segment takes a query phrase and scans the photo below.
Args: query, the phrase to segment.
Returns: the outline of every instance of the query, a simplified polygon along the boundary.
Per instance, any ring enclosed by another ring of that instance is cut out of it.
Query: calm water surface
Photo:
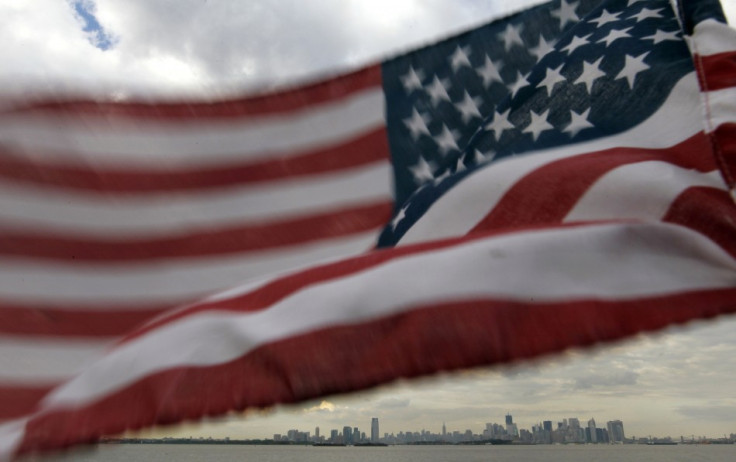
[[[660,446],[629,445],[623,446],[594,445],[580,446],[418,446],[358,447],[261,446],[177,445],[103,445],[94,449],[70,452],[42,460],[52,462],[118,462],[141,461],[164,462],[193,462],[197,461],[218,462],[375,462],[546,462],[670,462],[674,461],[691,462],[736,462],[736,445],[694,445]],[[34,458],[23,461],[38,460]]]

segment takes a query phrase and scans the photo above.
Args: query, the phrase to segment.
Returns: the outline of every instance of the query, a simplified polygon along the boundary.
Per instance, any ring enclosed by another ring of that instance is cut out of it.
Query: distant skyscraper
[[[553,428],[552,427],[552,421],[545,421],[544,420],[543,425],[544,430],[549,431],[551,432]]]
[[[607,422],[607,427],[609,439],[609,443],[624,443],[625,439],[623,424],[621,420],[616,420]]]
[[[595,421],[592,417],[588,422],[588,429],[590,437],[590,438],[589,442],[593,443],[597,443],[596,425]]]
[[[315,426],[315,436],[318,441],[320,434],[320,430],[318,425],[316,428]]]
[[[371,442],[378,442],[379,438],[379,423],[378,418],[374,417],[371,422]]]
[[[346,444],[353,444],[352,427],[346,425],[343,429],[343,443]]]
[[[445,437],[447,433],[446,434],[446,429],[445,422],[443,422],[442,429],[442,436]]]
[[[508,414],[505,417],[505,421],[506,425],[512,424],[513,422],[513,420],[512,415]]]

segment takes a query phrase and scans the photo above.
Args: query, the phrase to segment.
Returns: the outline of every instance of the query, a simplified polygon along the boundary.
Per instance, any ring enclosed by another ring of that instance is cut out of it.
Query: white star
[[[434,178],[433,172],[433,168],[423,157],[419,156],[418,162],[414,166],[408,167],[414,177],[415,183],[420,185]]]
[[[578,6],[579,2],[569,3],[568,4],[565,0],[561,0],[561,5],[559,10],[552,11],[551,14],[556,17],[560,20],[560,29],[564,28],[568,22],[575,23],[580,19],[575,12]]]
[[[497,153],[494,151],[489,151],[485,153],[481,153],[480,151],[476,149],[475,152],[475,157],[474,159],[477,165],[488,162],[492,161],[495,157]]]
[[[633,28],[631,27],[625,29],[621,30],[615,29],[611,29],[607,35],[596,42],[596,43],[605,42],[607,47],[617,39],[631,37],[627,32]]]
[[[606,10],[603,10],[600,16],[595,19],[588,20],[592,23],[595,23],[598,28],[608,23],[615,22],[619,20],[620,13],[612,14]]]
[[[614,77],[614,81],[625,77],[630,88],[634,88],[633,87],[637,74],[646,70],[651,67],[643,62],[649,52],[647,52],[635,57],[628,55],[625,56],[625,63],[623,69]]]
[[[444,100],[448,102],[451,101],[443,82],[442,83],[436,75],[431,84],[427,87],[427,91],[431,99],[432,105],[437,106],[439,102]]]
[[[647,36],[642,38],[644,40],[653,40],[653,44],[657,44],[661,42],[669,40],[678,41],[680,40],[679,35],[679,31],[672,31],[668,32],[658,29],[654,35]]]
[[[517,44],[524,47],[523,39],[519,36],[523,26],[521,24],[516,27],[509,23],[506,27],[505,31],[496,35],[504,41],[505,50],[508,51],[512,48],[514,44]]]
[[[478,75],[482,77],[484,86],[487,88],[491,83],[495,81],[499,82],[503,84],[504,83],[499,73],[500,66],[497,66],[486,54],[484,66],[475,69]]]
[[[637,22],[640,22],[646,19],[651,18],[660,18],[663,16],[659,14],[663,9],[654,10],[647,8],[643,8],[640,12],[634,15],[627,19],[636,18]]]
[[[493,131],[494,139],[499,139],[502,134],[504,130],[510,129],[514,129],[516,127],[511,123],[509,122],[508,117],[510,112],[510,108],[503,113],[495,113],[493,121],[485,125],[485,129],[488,130]]]
[[[515,82],[508,88],[511,93],[512,99],[520,89],[524,87],[529,85],[529,83],[523,75],[517,70],[517,78]]]
[[[468,55],[472,53],[470,47],[463,47],[457,46],[456,50],[453,53],[449,58],[451,66],[454,72],[457,72],[460,67],[466,66],[471,67],[471,64]]]
[[[537,46],[532,48],[529,48],[528,51],[530,54],[535,56],[537,61],[539,61],[546,55],[554,50],[554,45],[555,41],[547,42],[544,37],[540,34],[539,42]]]
[[[462,157],[458,157],[455,167],[455,173],[458,173],[463,171],[466,170],[466,167],[464,163],[463,162],[463,157],[461,156]]]
[[[586,91],[590,94],[592,91],[593,84],[596,79],[606,76],[606,73],[599,68],[600,64],[604,57],[600,57],[597,61],[590,63],[583,61],[583,69],[581,74],[573,83],[574,85],[579,83],[583,83],[586,87]]]
[[[434,180],[434,184],[437,185],[447,178],[451,175],[451,173],[448,168],[443,173],[437,176]]]
[[[594,125],[587,120],[590,111],[590,107],[587,110],[580,114],[575,112],[571,110],[570,114],[571,118],[571,121],[562,131],[569,134],[571,138],[575,137],[581,130],[588,128],[594,127]]]
[[[435,141],[437,142],[440,153],[444,156],[451,150],[459,150],[459,146],[457,144],[457,139],[459,139],[459,134],[454,130],[449,130],[447,126],[443,123],[443,128],[441,134],[434,137]]]
[[[425,116],[419,114],[415,107],[413,109],[411,117],[403,119],[404,125],[408,128],[413,139],[416,140],[423,134],[430,136],[430,132],[426,124],[429,121],[425,119]]]
[[[406,205],[400,209],[396,216],[391,220],[391,226],[393,232],[396,228],[399,222],[400,222],[406,217],[405,213],[409,206],[408,204]]]
[[[534,113],[536,112],[530,110],[531,121],[529,125],[521,132],[524,133],[531,133],[533,138],[533,142],[537,140],[542,131],[553,129],[555,127],[546,121],[549,111],[549,109],[541,114]]]
[[[565,64],[560,64],[556,69],[548,68],[546,69],[546,73],[544,78],[538,85],[539,88],[544,87],[548,96],[551,96],[552,92],[554,88],[557,83],[565,82],[566,78],[561,75],[560,71]]]
[[[578,48],[585,45],[589,44],[588,38],[593,34],[589,34],[583,37],[573,36],[570,43],[565,47],[560,50],[563,51],[567,51],[568,56]]]
[[[470,120],[475,117],[481,118],[482,116],[478,108],[478,107],[483,101],[479,98],[472,98],[467,91],[465,91],[464,98],[461,102],[455,104],[456,109],[461,113],[463,123],[466,123]]]
[[[422,72],[420,69],[417,73],[412,66],[410,66],[408,72],[402,76],[400,78],[405,89],[409,93],[417,89],[421,90],[423,87],[421,81],[424,77]]]
[[[476,149],[474,151],[474,158],[473,160],[476,166],[484,163],[489,162],[496,156],[496,152],[492,151],[486,153],[482,153],[480,150]]]
[[[452,173],[451,173],[449,168],[445,169],[446,170],[435,177],[433,182],[435,186],[445,181],[445,178],[449,178]]]

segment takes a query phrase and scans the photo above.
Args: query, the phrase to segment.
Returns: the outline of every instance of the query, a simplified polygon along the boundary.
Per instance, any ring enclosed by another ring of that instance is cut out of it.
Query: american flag
[[[307,87],[242,100],[206,103],[101,103],[83,99],[11,102],[0,113],[1,248],[0,289],[0,428],[0,457],[66,446],[125,430],[361,389],[403,377],[509,361],[613,339],[687,320],[736,311],[736,212],[733,198],[735,159],[736,33],[726,25],[717,1],[684,1],[676,12],[667,0],[560,1],[542,5],[378,65]],[[362,253],[377,240],[382,248]]]

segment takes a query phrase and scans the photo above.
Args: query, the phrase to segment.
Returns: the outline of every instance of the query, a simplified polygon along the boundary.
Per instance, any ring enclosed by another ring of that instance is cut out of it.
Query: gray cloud
[[[702,421],[716,421],[732,424],[736,415],[736,402],[731,401],[718,404],[693,406],[685,406],[677,408],[678,413],[687,418]]]
[[[120,95],[155,92],[161,94],[202,93],[218,95],[258,87],[270,87],[329,75],[369,63],[465,29],[508,11],[509,7],[470,1],[454,2],[439,0],[392,2],[385,0],[362,1],[322,0],[309,1],[287,0],[278,2],[254,0],[248,2],[187,0],[176,1],[122,0],[78,0],[66,2],[55,0],[38,0],[27,5],[0,6],[3,27],[0,31],[0,52],[4,65],[0,70],[0,83],[5,83],[5,91],[22,76],[23,86],[96,89]],[[100,31],[115,39],[114,47],[103,52],[95,35]],[[80,11],[79,4],[94,15],[98,32],[88,30],[89,22]],[[515,8],[541,0],[523,0]],[[392,14],[385,14],[390,5]]]
[[[400,409],[405,408],[409,406],[411,401],[409,398],[398,398],[390,397],[388,398],[382,399],[376,403],[375,407],[378,409]]]
[[[593,374],[575,378],[574,388],[578,390],[605,387],[616,387],[622,385],[635,385],[639,376],[638,373],[630,371],[613,371],[613,372]]]

